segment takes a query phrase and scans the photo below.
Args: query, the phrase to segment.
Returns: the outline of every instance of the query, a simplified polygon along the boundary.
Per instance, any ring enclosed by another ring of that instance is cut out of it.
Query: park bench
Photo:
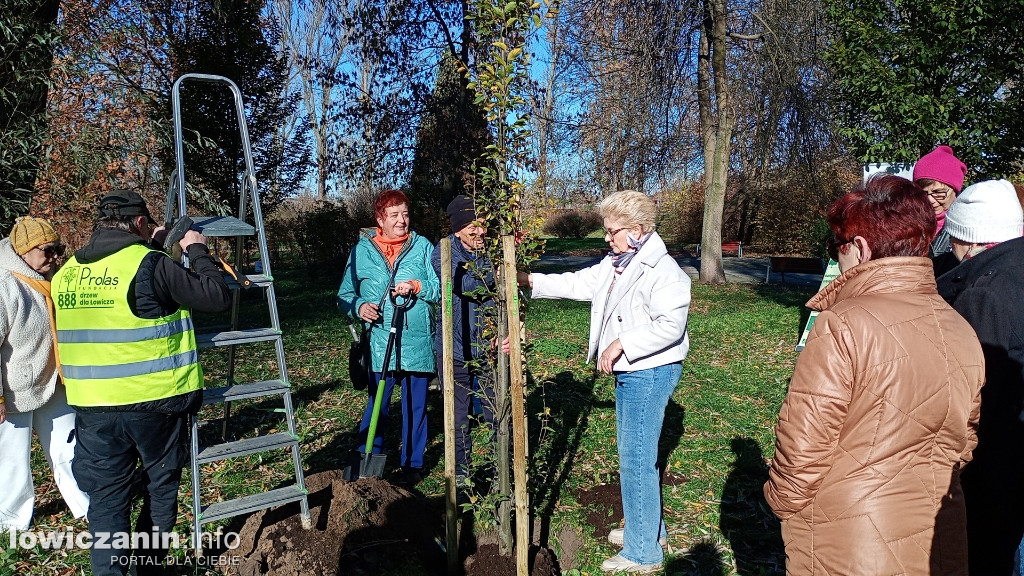
[[[742,242],[738,241],[731,241],[721,243],[721,250],[723,255],[727,253],[736,253],[737,257],[743,257]],[[701,251],[701,244],[697,243],[696,253],[697,257],[700,257]]]
[[[766,274],[766,283],[768,282],[770,273],[774,271],[782,275],[782,281],[785,282],[785,272],[798,273],[822,274],[824,270],[824,266],[822,260],[818,258],[806,257],[772,256],[769,259],[769,265]]]

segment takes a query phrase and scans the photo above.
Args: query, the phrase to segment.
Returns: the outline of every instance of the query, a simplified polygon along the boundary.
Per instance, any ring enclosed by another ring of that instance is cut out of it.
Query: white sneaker
[[[609,533],[607,539],[613,545],[620,547],[624,545],[624,528],[616,528]],[[659,545],[663,548],[667,548],[668,544],[667,538],[659,538]]]
[[[636,563],[624,558],[620,555],[616,555],[602,562],[601,568],[603,571],[613,573],[631,573],[642,574],[651,573],[662,569],[662,563],[643,565]]]

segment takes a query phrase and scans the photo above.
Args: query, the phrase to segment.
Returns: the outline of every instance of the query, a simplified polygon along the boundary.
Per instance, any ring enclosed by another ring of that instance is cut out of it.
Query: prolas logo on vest
[[[89,266],[69,266],[61,273],[56,303],[59,308],[108,308],[113,306],[115,302],[113,298],[106,297],[102,292],[116,289],[120,283],[120,279],[118,275],[110,273],[107,266],[98,274]]]
[[[93,275],[92,269],[87,266],[81,266],[81,274],[79,278],[79,285],[85,284],[92,287],[105,286],[115,286],[119,283],[119,278],[115,276],[109,276],[108,273],[109,268],[104,268],[103,273],[99,275]]]

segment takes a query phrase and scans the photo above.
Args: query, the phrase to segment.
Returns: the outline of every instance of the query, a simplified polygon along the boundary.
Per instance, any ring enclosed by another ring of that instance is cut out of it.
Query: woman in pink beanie
[[[967,169],[966,165],[955,156],[951,146],[940,145],[917,161],[913,171],[913,179],[928,195],[937,219],[936,235],[931,245],[931,256],[933,260],[949,252],[951,248],[950,237],[944,228],[947,211],[962,189]],[[937,267],[936,276],[940,273]]]

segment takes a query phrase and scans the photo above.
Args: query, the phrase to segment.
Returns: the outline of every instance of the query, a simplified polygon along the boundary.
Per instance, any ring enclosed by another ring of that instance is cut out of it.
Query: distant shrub
[[[280,259],[293,264],[304,264],[315,276],[321,270],[343,267],[348,252],[355,243],[359,231],[343,203],[326,200],[297,202],[291,209],[279,210],[272,221],[267,223],[267,237],[272,259]]]
[[[700,182],[690,182],[677,184],[662,191],[659,200],[659,216],[657,220],[657,231],[664,238],[669,238],[678,243],[697,243],[701,241],[701,235],[703,224],[703,187]],[[723,231],[723,239],[727,238],[728,233]]]
[[[557,212],[546,221],[543,227],[543,232],[559,238],[583,238],[602,226],[603,222],[599,214],[591,210],[583,210],[569,209]]]

